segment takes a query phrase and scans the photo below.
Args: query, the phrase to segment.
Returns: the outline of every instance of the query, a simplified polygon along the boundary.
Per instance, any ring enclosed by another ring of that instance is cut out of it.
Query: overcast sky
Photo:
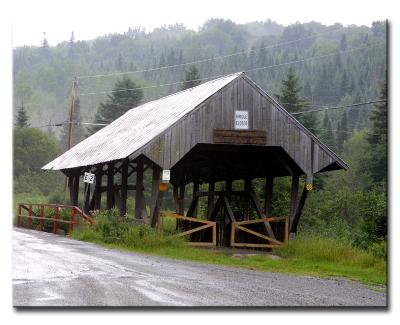
[[[44,0],[27,1],[23,0],[14,0],[7,4],[13,32],[13,46],[30,45],[40,45],[44,31],[51,46],[68,39],[73,29],[77,40],[86,40],[110,33],[126,31],[130,27],[141,26],[150,31],[156,27],[181,22],[187,27],[195,30],[209,18],[225,18],[240,23],[255,21],[264,21],[269,18],[281,24],[287,25],[297,22],[317,21],[326,24],[331,24],[338,22],[343,24],[370,25],[372,21],[387,19],[389,11],[384,0],[377,1],[309,0],[296,1],[282,0],[251,0],[233,1],[203,0],[189,1],[167,0],[163,1],[145,0],[138,1],[134,0],[91,1],[87,0],[52,1]]]

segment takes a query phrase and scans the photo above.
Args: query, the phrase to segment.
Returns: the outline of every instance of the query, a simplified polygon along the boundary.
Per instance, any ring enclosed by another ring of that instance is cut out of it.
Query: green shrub
[[[74,230],[72,236],[77,239],[98,242],[102,242],[110,244],[116,244],[123,247],[140,249],[142,250],[158,248],[165,246],[178,246],[183,245],[184,240],[170,235],[175,232],[172,228],[172,222],[167,221],[168,228],[171,228],[163,234],[160,233],[146,224],[135,224],[135,220],[120,217],[118,210],[113,209],[106,211],[94,211],[92,215],[96,223],[94,226],[81,225]],[[174,230],[176,225],[173,225]]]
[[[369,246],[368,250],[371,254],[377,258],[387,260],[387,242],[385,241],[382,241],[374,243],[373,244]]]

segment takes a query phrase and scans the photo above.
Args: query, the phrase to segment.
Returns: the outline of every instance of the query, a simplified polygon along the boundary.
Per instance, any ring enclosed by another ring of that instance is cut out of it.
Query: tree
[[[334,148],[335,146],[335,140],[333,132],[332,124],[330,120],[327,112],[325,112],[323,122],[323,126],[321,134],[321,138],[325,141],[323,142],[329,146],[329,147]]]
[[[18,128],[14,130],[13,149],[14,168],[13,170],[15,178],[24,174],[29,174],[41,172],[41,167],[56,157],[59,153],[59,147],[55,139],[51,138],[42,131],[34,128]]]
[[[199,79],[201,78],[198,70],[196,66],[194,65],[192,65],[185,73],[185,77],[184,82],[182,86],[182,90],[183,90],[194,87],[200,84],[201,82]]]
[[[127,112],[129,110],[139,105],[143,97],[143,92],[136,83],[129,78],[124,78],[123,80],[117,81],[113,89],[112,95],[108,95],[107,100],[99,105],[97,112],[95,116],[94,123],[103,123],[107,124],[110,123]],[[94,126],[89,129],[89,134],[93,134],[102,128],[104,126]]]
[[[29,118],[23,104],[22,104],[18,110],[16,117],[15,126],[18,127],[25,128],[30,127],[30,126],[29,122],[28,124]]]
[[[299,112],[306,110],[309,106],[309,104],[300,94],[302,90],[298,77],[295,74],[292,66],[290,66],[288,70],[287,74],[285,78],[282,82],[281,90],[281,94],[274,94],[279,100],[288,112],[292,113]],[[306,127],[314,131],[317,125],[317,121],[313,113],[304,113],[306,114],[297,115],[296,118]]]
[[[388,93],[386,80],[382,85],[380,98],[383,102],[376,104],[371,116],[372,126],[371,131],[368,136],[368,141],[371,146],[371,151],[370,172],[374,181],[386,184],[387,182],[387,101],[386,103]]]
[[[74,56],[75,40],[74,32],[72,30],[71,35],[69,41],[69,48],[68,52],[69,58],[73,58]]]
[[[80,100],[78,97],[75,99],[74,108],[74,112],[72,118],[72,128],[71,147],[72,147],[86,138],[85,132],[85,128],[81,125],[82,119],[80,111]],[[61,138],[60,142],[61,148],[66,150],[67,148],[68,141],[69,123],[65,123],[63,127],[61,134]],[[69,117],[68,120],[69,122]]]
[[[345,110],[342,115],[342,118],[338,125],[338,128],[336,140],[337,146],[340,152],[341,150],[342,152],[344,142],[345,142],[348,137],[347,130],[348,132],[347,113]]]

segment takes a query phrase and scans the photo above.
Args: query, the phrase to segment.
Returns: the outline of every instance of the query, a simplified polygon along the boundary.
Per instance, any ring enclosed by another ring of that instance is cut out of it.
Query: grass
[[[376,257],[370,252],[355,248],[335,240],[309,235],[299,236],[290,242],[288,247],[274,250],[274,254],[279,255],[281,259],[272,259],[264,255],[236,257],[219,250],[203,249],[188,246],[182,239],[171,236],[174,231],[174,224],[166,219],[166,224],[169,230],[167,235],[162,236],[146,225],[134,226],[124,226],[116,230],[109,226],[110,221],[104,218],[99,218],[96,227],[83,226],[73,232],[72,237],[79,240],[87,241],[113,248],[166,257],[179,260],[185,260],[234,267],[240,267],[254,270],[313,276],[325,278],[330,277],[343,277],[370,285],[386,285],[386,259]]]

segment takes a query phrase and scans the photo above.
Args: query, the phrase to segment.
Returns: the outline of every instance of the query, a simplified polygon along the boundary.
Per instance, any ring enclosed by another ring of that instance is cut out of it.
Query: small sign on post
[[[163,170],[162,173],[162,183],[169,183],[170,179],[170,170]]]
[[[235,111],[235,123],[234,128],[238,130],[248,130],[249,128],[249,120],[248,111],[244,111],[239,110]]]
[[[96,174],[86,172],[85,171],[84,176],[83,180],[85,184],[86,183],[93,184],[94,183],[95,175]]]

